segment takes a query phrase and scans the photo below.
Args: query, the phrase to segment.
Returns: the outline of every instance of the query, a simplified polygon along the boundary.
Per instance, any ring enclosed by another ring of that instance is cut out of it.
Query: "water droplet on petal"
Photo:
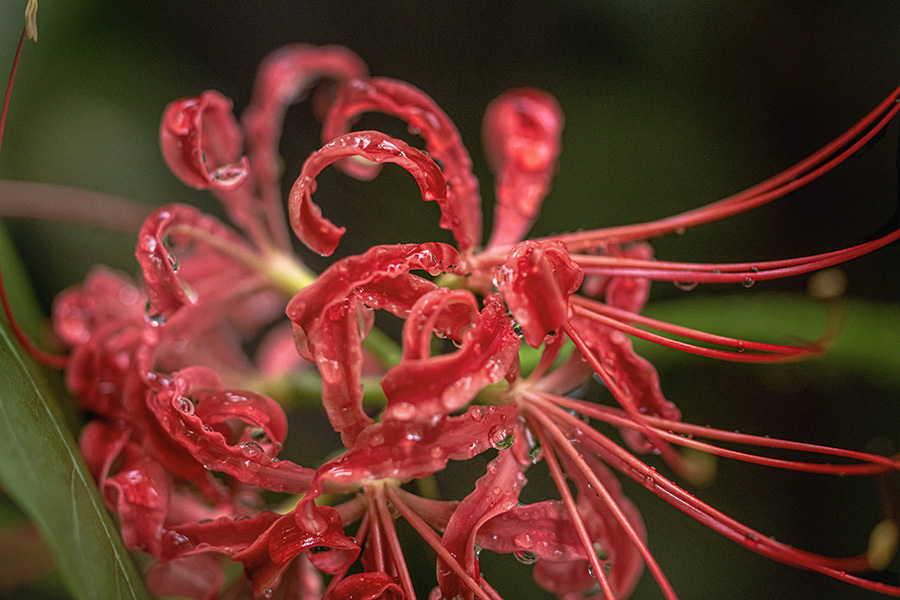
[[[179,263],[177,257],[171,252],[167,252],[167,260],[173,271],[177,273],[179,269]]]
[[[698,286],[698,282],[694,281],[675,281],[674,285],[681,290],[686,291],[690,291],[694,289]]]
[[[411,419],[415,414],[415,407],[410,403],[406,402],[402,402],[395,405],[391,409],[391,416],[396,419],[405,421]]]
[[[489,441],[494,448],[499,449],[508,449],[513,445],[515,438],[514,433],[507,433],[506,429],[502,426],[496,425],[489,430]]]
[[[238,446],[246,456],[252,456],[265,453],[262,447],[258,443],[251,441],[246,442],[241,442]]]
[[[241,183],[248,176],[248,171],[245,165],[241,163],[222,166],[211,173],[211,177],[221,184],[222,186],[233,187]]]
[[[194,414],[194,403],[189,399],[183,396],[179,396],[177,402],[177,407],[179,411],[185,414],[190,415]]]
[[[527,551],[520,551],[514,553],[516,560],[522,564],[531,565],[535,564],[539,560],[539,556],[533,552]]]
[[[748,288],[752,287],[755,284],[754,279],[748,276],[743,279],[742,283],[743,287]]]
[[[515,544],[521,548],[526,549],[530,548],[534,545],[534,541],[528,533],[522,533],[515,536],[514,540]]]
[[[263,596],[266,598],[272,598],[273,594],[274,594],[273,589],[267,589],[263,592]]]

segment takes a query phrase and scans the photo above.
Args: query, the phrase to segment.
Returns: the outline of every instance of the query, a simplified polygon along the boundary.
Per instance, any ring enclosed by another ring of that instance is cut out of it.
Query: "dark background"
[[[192,202],[217,211],[205,194],[184,188],[166,170],[158,151],[157,124],[166,102],[214,88],[234,99],[237,114],[246,106],[257,65],[266,54],[286,43],[343,44],[360,54],[374,74],[406,80],[428,92],[456,122],[471,153],[488,207],[492,201],[492,181],[480,149],[480,121],[488,102],[510,87],[535,86],[555,94],[567,115],[560,169],[534,234],[645,221],[690,209],[743,189],[795,163],[852,125],[900,84],[900,4],[894,2],[717,2],[571,1],[550,8],[543,3],[286,2],[164,1],[143,4],[85,1],[40,4],[40,42],[26,46],[15,91],[0,170],[2,178],[65,184],[116,194],[149,203]],[[653,353],[667,396],[682,408],[686,421],[860,449],[873,444],[896,446],[900,375],[889,360],[876,365],[852,350],[831,361],[772,367],[735,366],[666,352]],[[746,261],[802,256],[860,243],[897,216],[897,124],[878,142],[828,176],[785,199],[742,216],[653,242],[658,256],[671,260]],[[812,477],[720,461],[717,482],[697,495],[758,529],[803,548],[838,555],[864,551],[868,531],[880,518],[879,481]],[[874,598],[878,595],[770,562],[724,540],[636,486],[625,486],[644,514],[653,551],[682,598]],[[437,207],[417,200],[413,183],[400,171],[389,169],[374,183],[358,183],[329,170],[322,178],[315,200],[348,232],[339,252],[357,253],[375,243],[449,240],[437,226]],[[91,264],[104,261],[134,273],[133,240],[79,227],[17,221],[9,224],[45,304],[62,288],[80,281]],[[716,312],[685,323],[726,334],[747,331],[757,339],[785,342],[793,332],[739,307],[744,299],[788,291],[804,302],[805,276],[743,288],[702,286],[687,294],[666,283],[655,284],[649,310],[679,316],[679,305],[713,298]],[[896,246],[846,265],[850,299],[886,354],[900,355],[900,252]],[[289,187],[305,156],[319,145],[316,123],[306,104],[289,113],[282,145]],[[511,598],[542,597],[537,590],[513,592],[530,570],[507,557],[483,557],[484,574]],[[9,65],[20,30],[25,1],[0,4],[1,62]],[[407,136],[401,124],[372,117],[360,124]],[[644,600],[661,597],[650,576],[645,576],[633,597]],[[858,337],[852,342],[862,349],[877,342]],[[303,255],[318,269],[328,263]],[[414,540],[408,554],[424,554]],[[419,579],[433,577],[427,564]]]

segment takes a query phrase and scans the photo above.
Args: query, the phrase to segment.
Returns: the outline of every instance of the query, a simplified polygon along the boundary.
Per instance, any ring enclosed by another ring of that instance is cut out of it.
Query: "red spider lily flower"
[[[404,82],[368,77],[365,65],[346,49],[292,46],[275,53],[262,66],[251,105],[239,122],[228,99],[213,91],[172,103],[164,113],[160,134],[163,156],[177,177],[192,187],[210,189],[223,203],[235,229],[188,206],[172,205],[153,212],[139,232],[137,253],[144,289],[109,271],[96,271],[83,286],[63,294],[55,307],[55,330],[74,349],[66,361],[68,385],[94,418],[82,434],[82,449],[109,508],[119,516],[126,545],[157,558],[147,577],[156,592],[214,599],[225,583],[224,561],[242,562],[246,579],[230,584],[230,592],[258,598],[415,598],[416,592],[394,521],[402,517],[437,554],[435,597],[500,599],[478,564],[480,550],[511,554],[534,567],[537,583],[562,599],[627,597],[646,565],[668,599],[676,594],[647,545],[647,533],[635,506],[624,496],[611,469],[633,478],[672,505],[747,548],[784,563],[815,570],[867,589],[900,596],[900,589],[859,576],[873,565],[868,555],[836,560],[783,545],[702,502],[634,455],[653,451],[688,481],[709,476],[707,465],[678,450],[679,446],[777,468],[837,475],[869,475],[900,469],[897,460],[859,452],[739,434],[685,424],[677,407],[664,397],[654,366],[634,352],[629,335],[709,357],[748,362],[781,362],[817,354],[827,340],[794,347],[736,340],[641,317],[652,280],[749,283],[812,271],[848,260],[899,239],[900,230],[855,247],[809,257],[760,263],[702,265],[655,260],[647,239],[730,216],[781,197],[825,173],[863,146],[900,110],[899,90],[838,140],[780,175],[718,203],[656,222],[523,241],[550,189],[560,150],[563,113],[551,95],[533,89],[501,95],[487,110],[483,131],[487,157],[497,179],[494,229],[483,250],[478,181],[455,126],[430,97]],[[309,249],[330,256],[344,234],[312,200],[321,171],[332,164],[358,178],[373,178],[385,162],[410,172],[424,200],[435,202],[458,247],[435,243],[376,246],[314,275],[293,256],[287,225]],[[245,388],[303,368],[311,361],[320,374],[322,409],[343,443],[342,453],[313,469],[279,457],[287,432],[287,416],[274,398]],[[305,161],[289,195],[287,223],[282,212],[277,149],[285,108],[322,77],[340,86],[317,90],[325,144]],[[380,416],[364,405],[363,369],[377,309],[404,319],[400,359],[380,373],[385,406]],[[496,449],[485,473],[459,502],[434,500],[403,490],[405,484]],[[369,110],[403,118],[424,140],[425,152],[376,131],[349,131],[354,119]],[[544,461],[560,499],[519,505],[529,466]],[[840,458],[840,464],[774,458],[715,445],[715,441]],[[603,381],[618,409],[569,396],[593,377]],[[262,491],[304,495],[292,508],[268,512]],[[276,328],[256,361],[245,351],[284,313],[292,329]],[[541,352],[536,366],[521,372],[522,343]],[[595,427],[606,424],[619,429],[624,447]]]
[[[455,283],[487,296],[491,284],[496,285],[528,344],[544,348],[541,363],[525,381],[509,377],[512,384],[507,400],[515,403],[525,420],[522,433],[540,441],[550,468],[604,597],[625,592],[634,582],[625,577],[613,586],[603,572],[602,562],[591,550],[593,543],[577,504],[564,481],[566,473],[584,483],[582,490],[593,489],[593,496],[646,563],[668,597],[676,595],[644,543],[634,515],[626,515],[595,458],[585,458],[575,444],[639,480],[672,503],[740,543],[772,558],[824,572],[854,584],[889,593],[900,592],[899,588],[868,581],[845,572],[866,570],[865,558],[839,560],[816,556],[778,544],[756,543],[759,534],[714,511],[682,490],[675,495],[666,488],[670,483],[648,467],[634,468],[634,456],[609,449],[603,436],[559,407],[568,401],[562,396],[593,373],[599,376],[625,411],[614,420],[603,412],[605,422],[616,422],[632,449],[658,452],[681,474],[695,479],[704,477],[703,465],[690,461],[672,448],[681,440],[653,423],[679,424],[680,412],[663,397],[654,368],[632,350],[626,333],[706,356],[750,362],[791,360],[821,352],[823,341],[803,346],[781,346],[731,339],[652,321],[637,314],[647,299],[650,280],[694,281],[747,283],[807,272],[848,260],[899,239],[900,230],[865,244],[822,255],[757,264],[703,265],[654,261],[648,245],[634,242],[741,212],[776,199],[821,175],[860,148],[896,114],[898,91],[836,142],[780,175],[748,191],[696,211],[644,225],[564,235],[516,245],[532,223],[556,167],[562,118],[554,99],[532,90],[521,90],[498,99],[485,116],[486,146],[498,177],[498,210],[494,234],[486,250],[480,253],[461,232],[477,229],[475,219],[467,226],[457,220],[468,204],[458,198],[441,204],[441,225],[454,233],[462,251],[462,279]],[[329,132],[343,132],[360,111],[377,110],[406,119],[431,149],[448,129],[444,121],[422,119],[421,114],[444,115],[425,95],[394,82],[350,82],[345,85],[329,118]],[[836,474],[877,472],[898,468],[893,460],[829,448],[775,441],[768,445],[862,460],[860,465],[832,466],[794,461],[778,461],[700,444],[704,450],[774,466]],[[300,204],[292,204],[292,221],[300,234],[332,228],[305,193]],[[565,336],[576,345],[571,359],[552,370]],[[689,339],[733,349],[707,348],[646,331],[635,324]],[[421,337],[404,340],[410,357],[425,353]],[[575,294],[588,275],[588,289],[606,302]],[[460,368],[444,377],[462,380],[467,373]],[[447,170],[446,178],[458,178],[456,160]],[[569,407],[593,419],[598,410]],[[750,445],[767,445],[749,435],[739,440]],[[444,155],[467,156],[464,151],[439,148]],[[481,526],[475,514],[466,521],[467,528]],[[294,188],[301,191],[310,184],[302,176]],[[385,379],[387,392],[394,391],[390,373]],[[350,169],[351,174],[371,177],[372,173]],[[388,415],[397,414],[389,395]],[[331,233],[329,253],[339,238]],[[706,434],[714,438],[723,434],[710,429]],[[732,533],[732,528],[748,534],[743,537]],[[434,419],[442,413],[425,412]]]

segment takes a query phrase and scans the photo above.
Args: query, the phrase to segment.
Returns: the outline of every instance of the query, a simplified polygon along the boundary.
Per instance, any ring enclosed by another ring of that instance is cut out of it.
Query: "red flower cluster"
[[[779,198],[829,170],[864,145],[900,110],[900,89],[840,139],[778,176],[712,205],[656,222],[522,241],[534,221],[557,166],[564,117],[554,98],[535,90],[512,90],[489,105],[483,126],[487,156],[496,176],[495,228],[483,249],[478,185],[466,149],[449,117],[423,92],[403,82],[369,76],[362,60],[343,48],[295,46],[277,51],[263,63],[250,106],[239,124],[228,100],[214,91],[175,102],[166,109],[161,128],[162,151],[173,172],[190,186],[210,189],[221,201],[237,230],[186,205],[157,209],[141,230],[137,248],[143,284],[102,269],[59,298],[54,313],[55,330],[73,349],[66,367],[69,386],[93,419],[82,434],[81,448],[111,510],[119,516],[126,544],[157,559],[147,576],[155,593],[196,598],[415,598],[416,592],[394,522],[403,518],[436,553],[437,586],[428,597],[500,599],[479,568],[479,551],[510,553],[533,566],[536,582],[562,599],[628,597],[645,563],[668,599],[676,595],[645,543],[646,533],[637,509],[622,493],[612,469],[636,480],[666,501],[738,543],[775,560],[818,571],[862,587],[900,596],[900,589],[858,575],[877,567],[864,555],[843,560],[819,556],[783,545],[710,507],[635,456],[653,451],[688,481],[708,476],[707,463],[678,447],[794,470],[846,475],[880,473],[900,467],[897,460],[851,451],[732,433],[681,423],[679,410],[663,397],[655,369],[633,351],[629,335],[709,357],[748,362],[792,360],[821,352],[823,344],[782,346],[725,338],[641,317],[652,280],[749,283],[812,271],[854,258],[900,238],[900,230],[869,243],[821,255],[752,264],[693,264],[656,261],[646,239],[727,217]],[[278,143],[285,108],[309,90],[323,115],[323,147],[309,156],[289,195],[289,224],[300,241],[323,256],[333,253],[343,233],[312,201],[318,173],[331,164],[357,178],[375,178],[382,163],[397,163],[414,177],[424,200],[435,201],[458,247],[435,243],[377,246],[314,274],[294,257],[281,205]],[[315,368],[321,380],[321,405],[343,444],[342,452],[315,469],[279,459],[288,421],[280,402],[258,392]],[[493,458],[469,494],[457,501],[418,496],[404,486],[487,451]],[[375,131],[350,131],[356,117],[371,110],[399,117],[424,140],[424,151]],[[545,461],[560,498],[520,505],[529,466]],[[398,363],[386,362],[383,337],[372,333],[375,309],[404,319]],[[716,441],[846,458],[841,465],[778,459],[714,445]],[[618,408],[581,400],[575,391],[593,377],[605,384]],[[386,403],[379,414],[364,404],[366,374],[378,376]],[[242,563],[246,578],[224,583],[227,560]],[[272,509],[270,491],[299,496]],[[619,429],[624,446],[597,428],[605,423]],[[525,345],[538,350],[533,365],[520,360]]]

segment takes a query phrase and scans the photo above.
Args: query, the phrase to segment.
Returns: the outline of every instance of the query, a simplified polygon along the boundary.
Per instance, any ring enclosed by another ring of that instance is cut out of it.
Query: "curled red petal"
[[[479,311],[476,297],[468,290],[451,290],[447,288],[438,288],[422,295],[410,309],[403,328],[403,360],[428,359],[431,354],[432,335],[435,334],[461,343],[463,330],[470,328]]]
[[[246,550],[260,538],[282,515],[267,510],[252,517],[242,517],[238,518],[222,517],[201,522],[183,523],[169,527],[163,538],[163,558],[166,560],[203,553],[216,553],[230,556],[236,553]]]
[[[186,205],[172,205],[156,210],[145,222],[140,233],[136,255],[141,268],[150,303],[151,319],[154,325],[162,322],[183,306],[192,306],[198,301],[196,286],[186,285],[179,273],[181,267],[179,258],[165,246],[167,236],[176,245],[189,246],[192,242],[192,238],[180,232],[177,228],[188,228],[205,236],[216,238],[219,242],[233,247],[236,251],[252,253],[253,249],[235,233],[212,216],[206,215],[194,208]],[[199,274],[214,277],[217,271],[208,262]],[[195,260],[207,260],[211,253],[215,256],[217,252],[207,248]],[[225,259],[223,265],[234,265],[234,261]],[[216,266],[222,269],[223,263],[217,257]],[[246,274],[246,267],[238,266],[239,272]]]
[[[247,158],[240,155],[242,143],[242,133],[233,115],[231,101],[217,92],[208,91],[197,97],[187,98],[170,103],[164,113],[160,130],[160,141],[163,155],[170,169],[187,185],[200,189],[231,190],[243,183],[249,173],[249,163]]]
[[[253,583],[254,593],[263,596],[275,586],[279,577],[293,559],[304,553],[318,570],[333,574],[346,570],[358,557],[361,548],[344,533],[340,518],[335,510],[329,507],[314,507],[319,528],[315,530],[304,528],[292,512],[276,520],[249,548],[232,555],[233,560],[243,562],[246,573]]]
[[[279,404],[270,398],[253,392],[232,390],[224,390],[216,393],[202,392],[194,392],[188,401],[192,402],[194,414],[207,425],[225,423],[232,419],[243,421],[250,428],[261,430],[258,434],[254,434],[256,443],[264,444],[259,440],[265,440],[265,444],[274,443],[276,451],[268,454],[274,455],[280,447],[287,434],[287,419]]]
[[[367,307],[378,310],[385,310],[402,318],[406,318],[415,302],[423,295],[438,288],[437,285],[426,279],[410,273],[402,273],[397,275],[369,282],[356,289],[355,293]]]
[[[381,571],[354,574],[344,578],[326,594],[323,600],[404,600],[405,596],[401,587],[394,581],[393,577]]]
[[[362,410],[362,394],[359,386],[362,363],[360,344],[366,325],[365,318],[361,326],[358,317],[363,302],[370,299],[378,308],[387,306],[400,309],[410,302],[410,288],[387,284],[388,280],[398,278],[405,283],[410,281],[409,269],[424,269],[434,274],[457,267],[459,258],[455,250],[445,244],[378,246],[359,256],[350,257],[336,263],[320,275],[316,281],[296,294],[285,311],[293,324],[297,348],[302,356],[316,363],[323,380],[323,402],[332,425],[341,433],[347,446],[352,447],[356,435],[372,421]],[[415,289],[423,292],[435,288],[433,283],[425,282]],[[398,298],[392,298],[394,291],[400,291]]]
[[[510,439],[517,422],[517,413],[514,405],[499,406],[472,406],[464,415],[437,420],[434,424],[395,422],[373,424],[361,433],[354,448],[323,465],[319,470],[307,496],[310,500],[320,493],[323,482],[329,481],[339,484],[357,484],[361,482],[388,478],[403,480],[427,476],[445,467],[449,460],[466,460],[489,449],[499,447]]]
[[[516,459],[511,451],[501,451],[495,459],[488,464],[486,474],[477,480],[475,488],[456,508],[443,534],[442,544],[477,582],[480,578],[480,571],[475,543],[480,527],[492,518],[510,510],[517,505],[520,491],[527,481],[523,474],[524,466]],[[443,597],[470,600],[474,598],[473,591],[465,586],[459,576],[439,557],[437,564],[437,578]]]
[[[104,267],[99,267],[92,270],[82,285],[64,291],[54,300],[53,313],[53,330],[64,342],[73,346],[86,343],[99,327],[110,322],[135,320],[142,318],[146,296],[124,275]]]
[[[443,316],[440,312],[428,315],[435,297],[444,299],[471,296],[469,292],[435,292],[422,297],[414,307],[404,329],[404,340],[410,344],[400,363],[388,371],[382,381],[382,386],[388,399],[388,406],[384,416],[384,421],[418,421],[431,422],[464,406],[485,386],[518,371],[518,353],[520,342],[502,304],[489,298],[484,308],[475,318],[472,327],[461,333],[460,348],[454,353],[432,357],[422,354],[428,347],[416,338],[423,326],[420,316],[432,321],[428,333],[438,325],[437,319]],[[448,322],[451,332],[461,330],[458,315],[451,314],[457,323]],[[476,303],[472,296],[470,301],[461,306],[468,309]]]
[[[197,367],[193,369],[174,373],[171,380],[158,383],[147,393],[146,400],[148,407],[167,436],[188,451],[195,460],[207,470],[222,471],[242,482],[260,486],[268,490],[298,493],[306,491],[313,474],[312,470],[288,461],[279,461],[271,455],[256,441],[244,441],[232,446],[222,433],[206,424],[195,414],[193,404],[190,399],[196,391],[219,393],[225,392],[209,382],[216,380],[210,370]]]
[[[255,174],[269,185],[277,184],[281,169],[278,163],[278,143],[287,106],[301,98],[309,88],[322,78],[344,81],[353,77],[364,77],[367,73],[367,66],[354,52],[339,46],[328,46],[318,47],[302,44],[295,44],[280,48],[265,58],[260,66],[254,86],[252,102],[241,118],[247,133]]]
[[[494,228],[488,249],[507,246],[522,239],[536,218],[541,204],[549,189],[561,147],[560,139],[564,120],[558,102],[547,93],[532,89],[520,89],[508,92],[494,100],[488,107],[484,118],[483,137],[487,157],[496,177],[496,202]]]
[[[322,380],[322,402],[333,428],[340,433],[345,447],[352,447],[361,431],[374,421],[362,409],[363,392],[360,381],[363,358],[361,344],[362,336],[358,314],[358,310],[364,310],[357,298],[351,297],[340,303],[332,304],[326,311],[326,317],[320,321],[319,326],[310,331],[308,341]]]
[[[441,165],[448,186],[446,203],[441,205],[442,215],[441,226],[452,231],[460,249],[464,251],[479,244],[481,237],[481,215],[478,182],[473,173],[471,160],[455,126],[450,119],[426,93],[405,82],[384,78],[351,79],[341,87],[323,125],[323,143],[348,132],[354,120],[364,112],[377,111],[401,118],[409,124],[411,131],[423,136],[428,154]],[[380,166],[341,160],[340,167],[350,174],[366,180],[377,175]]]
[[[510,251],[506,261],[499,269],[495,279],[507,305],[521,328],[526,342],[533,347],[538,347],[548,335],[561,329],[570,317],[569,297],[580,287],[584,273],[569,257],[564,244],[554,241],[537,242],[527,241],[518,244]]]
[[[311,249],[323,255],[332,254],[345,230],[322,216],[320,208],[312,202],[311,197],[316,188],[315,178],[325,167],[338,160],[352,156],[359,156],[376,163],[394,163],[409,171],[417,181],[424,200],[438,202],[444,213],[447,200],[447,188],[444,177],[439,168],[429,157],[404,142],[375,131],[360,131],[341,136],[333,140],[311,155],[303,165],[301,174],[291,189],[289,203],[290,222],[299,239]]]
[[[359,295],[364,301],[370,299],[379,307],[395,305],[399,308],[413,301],[405,285],[391,286],[389,280],[399,278],[404,284],[410,281],[408,271],[418,269],[434,274],[454,269],[458,266],[459,256],[452,247],[437,243],[377,246],[358,256],[349,257],[336,263],[324,272],[310,285],[298,292],[287,306],[286,313],[293,324],[298,350],[303,357],[312,360],[313,356],[306,337],[327,318],[327,311],[332,305],[344,303],[351,295]],[[425,292],[435,288],[434,284],[427,283],[417,286],[417,291]],[[402,292],[399,299],[393,299],[394,292]]]
[[[103,495],[108,505],[114,508],[120,519],[123,539],[129,549],[147,552],[155,556],[160,556],[162,549],[162,538],[163,526],[168,513],[170,497],[170,485],[167,473],[159,463],[145,456],[141,456],[142,450],[134,445],[130,445],[131,452],[125,452],[125,460],[115,475],[106,479],[102,484]]]
[[[577,560],[584,557],[584,550],[565,505],[560,501],[545,501],[533,504],[515,506],[483,523],[478,532],[475,542],[484,549],[499,553],[530,553],[534,558],[557,562]]]

